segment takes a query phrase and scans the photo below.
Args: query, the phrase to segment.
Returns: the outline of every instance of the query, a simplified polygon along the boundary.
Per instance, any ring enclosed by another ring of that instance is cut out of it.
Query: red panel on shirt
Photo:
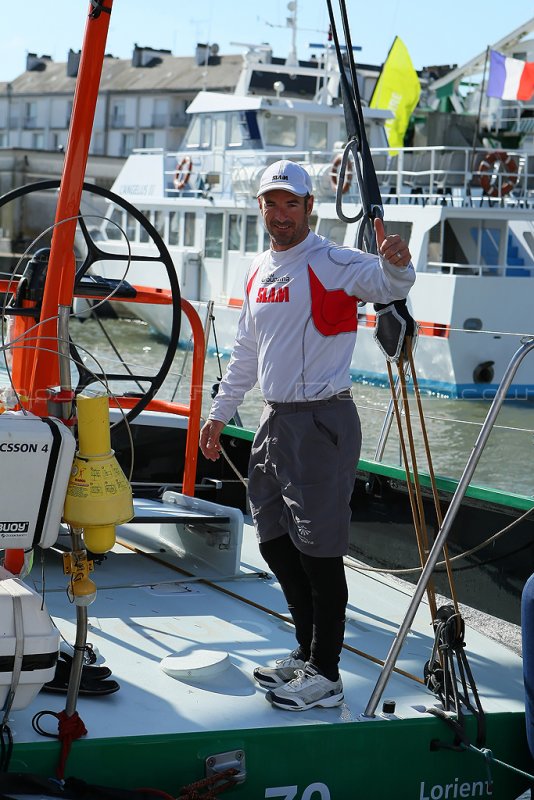
[[[358,298],[347,294],[344,290],[339,289],[331,290],[326,289],[309,265],[308,268],[310,283],[312,316],[315,327],[322,335],[328,336],[357,331],[357,308]]]

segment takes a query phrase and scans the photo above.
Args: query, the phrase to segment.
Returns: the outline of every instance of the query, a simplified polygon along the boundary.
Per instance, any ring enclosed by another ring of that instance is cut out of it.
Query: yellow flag
[[[396,37],[390,50],[379,77],[369,104],[371,108],[388,109],[393,112],[394,117],[385,121],[385,125],[389,146],[394,147],[402,147],[411,115],[418,102],[420,94],[420,82],[406,47],[400,38]]]

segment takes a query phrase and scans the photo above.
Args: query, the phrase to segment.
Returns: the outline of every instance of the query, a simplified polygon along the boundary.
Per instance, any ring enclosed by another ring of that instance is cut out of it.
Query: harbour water
[[[532,463],[534,452],[534,403],[515,401],[503,405],[474,477],[475,483],[530,496],[534,494]],[[423,396],[422,405],[435,474],[456,478],[461,475],[489,408],[489,401],[465,400]],[[155,337],[147,325],[139,321],[106,319],[100,322],[89,320],[82,323],[74,319],[70,328],[73,339],[98,358],[104,370],[116,370],[116,359],[101,329],[102,324],[124,360],[134,372],[153,373],[160,364],[166,345]],[[363,433],[362,457],[373,458],[380,432],[391,395],[389,388],[353,383],[353,396],[361,417]],[[171,372],[160,393],[162,397],[186,400],[189,392],[192,354],[189,348],[177,351]],[[203,413],[209,410],[212,389],[228,359],[219,360],[214,350],[213,334],[209,342],[210,347],[205,364]],[[256,427],[263,400],[258,389],[254,387],[239,410],[243,425],[252,428]],[[411,394],[410,407],[419,469],[426,471],[426,461],[415,398]],[[383,459],[388,463],[400,463],[399,438],[394,421]],[[85,363],[93,370],[88,353],[82,353]],[[121,391],[139,388],[129,384],[121,385]]]

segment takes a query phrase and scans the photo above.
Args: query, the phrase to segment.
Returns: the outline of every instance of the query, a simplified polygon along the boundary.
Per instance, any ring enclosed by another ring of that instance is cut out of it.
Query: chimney
[[[167,55],[172,55],[171,50],[161,49],[155,49],[151,47],[145,47],[134,44],[134,48],[132,56],[132,66],[136,68],[143,67],[153,67],[162,63],[162,56]]]
[[[81,51],[75,52],[71,49],[69,49],[67,60],[67,77],[77,77],[78,72],[80,63]]]
[[[208,44],[197,43],[195,53],[195,62],[197,66],[203,66],[208,64],[210,53],[210,49]]]
[[[35,53],[28,53],[26,61],[26,71],[44,71],[46,68],[46,63],[52,61],[51,56],[47,55],[43,55],[39,56]]]

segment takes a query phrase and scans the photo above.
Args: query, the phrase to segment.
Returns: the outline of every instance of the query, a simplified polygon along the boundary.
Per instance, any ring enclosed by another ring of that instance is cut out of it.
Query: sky
[[[437,64],[463,64],[527,21],[534,17],[534,0],[516,0],[505,4],[500,0],[380,0],[376,3],[360,0],[346,0],[352,43],[363,48],[354,55],[357,62],[380,65],[384,61],[396,34],[405,42],[416,69]],[[287,0],[210,0],[114,0],[107,41],[107,52],[122,58],[130,58],[134,44],[170,50],[175,55],[193,55],[196,42],[218,43],[221,54],[242,52],[243,48],[230,43],[270,43],[275,56],[285,57],[291,48],[292,34],[285,21],[291,13]],[[70,48],[76,51],[81,49],[89,5],[88,0],[15,0],[5,9],[0,30],[0,81],[10,81],[24,71],[27,52],[50,55],[55,61],[65,62]],[[324,43],[328,27],[327,0],[292,0],[297,6],[297,53],[300,59],[310,57],[309,43]],[[332,0],[332,5],[338,14],[338,0]]]

